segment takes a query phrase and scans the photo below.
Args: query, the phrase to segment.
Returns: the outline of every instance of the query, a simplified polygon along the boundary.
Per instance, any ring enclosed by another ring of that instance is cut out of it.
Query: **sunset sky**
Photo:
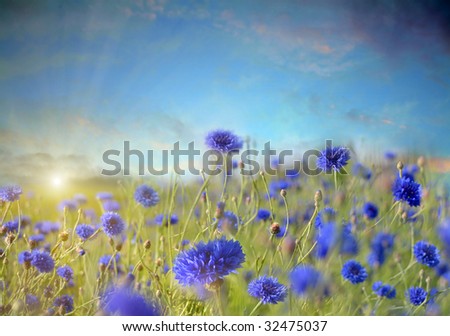
[[[203,149],[203,137],[211,128],[226,128],[255,140],[261,149],[264,142],[270,141],[275,148],[308,148],[324,144],[326,139],[333,139],[336,144],[354,144],[360,152],[383,153],[386,149],[450,158],[450,6],[443,1],[306,1],[87,1],[1,1],[0,7],[0,180],[19,181],[26,176],[34,178],[56,174],[81,177],[98,175],[102,167],[102,153],[108,149],[121,149],[125,140],[141,150],[170,148],[176,140],[184,144],[194,140]]]

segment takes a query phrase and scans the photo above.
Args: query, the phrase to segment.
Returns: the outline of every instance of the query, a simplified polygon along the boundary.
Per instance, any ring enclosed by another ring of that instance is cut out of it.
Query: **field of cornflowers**
[[[3,186],[0,190],[1,207],[0,278],[0,315],[450,315],[448,289],[450,278],[450,221],[448,217],[449,202],[443,183],[429,172],[425,158],[399,157],[390,152],[377,162],[358,162],[356,155],[343,147],[325,148],[316,163],[325,171],[317,177],[285,170],[274,164],[279,173],[275,177],[262,173],[255,176],[240,176],[241,164],[234,165],[232,176],[204,176],[194,181],[175,176],[166,184],[150,178],[132,182],[125,181],[112,190],[83,191],[60,201],[58,206],[47,201],[45,192],[30,197],[31,190],[14,185]],[[224,153],[242,148],[241,139],[227,130],[209,133],[205,144]]]

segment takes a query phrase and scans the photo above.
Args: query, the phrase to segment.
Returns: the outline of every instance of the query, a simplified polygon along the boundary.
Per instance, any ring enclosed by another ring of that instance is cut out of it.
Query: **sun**
[[[54,187],[58,187],[62,186],[63,182],[62,178],[59,176],[54,176],[52,179],[52,183]]]

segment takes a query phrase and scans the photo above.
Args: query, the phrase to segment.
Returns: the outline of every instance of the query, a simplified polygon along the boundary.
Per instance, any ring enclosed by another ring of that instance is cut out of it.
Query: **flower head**
[[[381,297],[385,297],[388,299],[392,299],[396,297],[396,288],[388,284],[384,284],[380,281],[378,281],[373,284],[372,289],[374,293]]]
[[[59,203],[58,208],[59,211],[64,211],[64,209],[67,209],[69,211],[73,211],[77,210],[78,206],[78,203],[74,200],[64,200]]]
[[[175,277],[182,285],[187,286],[199,283],[204,285],[213,283],[240,268],[245,259],[245,255],[242,250],[242,245],[237,241],[227,240],[223,236],[221,239],[217,239],[207,242],[199,242],[194,247],[180,253],[174,261],[173,272],[175,273]]]
[[[324,224],[317,230],[316,235],[317,246],[316,244],[316,257],[320,259],[326,258],[329,252],[335,244],[336,236],[336,230],[335,225],[333,222],[331,222]]]
[[[357,240],[353,234],[351,228],[351,224],[345,224],[342,228],[340,238],[340,253],[343,254],[352,255],[356,255],[359,251],[358,241]]]
[[[96,231],[95,228],[89,225],[85,224],[80,224],[76,227],[75,231],[76,233],[80,238],[80,239],[84,241],[90,238],[95,232]]]
[[[413,249],[414,253],[415,256],[418,262],[429,267],[434,267],[438,265],[440,261],[440,258],[439,251],[435,246],[424,241],[420,241],[415,244]]]
[[[53,303],[54,307],[58,308],[61,310],[61,314],[66,314],[72,312],[74,308],[74,304],[73,297],[68,295],[63,295],[61,296],[56,298]]]
[[[97,192],[96,198],[101,201],[110,200],[114,199],[113,198],[113,195],[111,193],[107,192],[99,192],[98,194]]]
[[[365,216],[369,219],[375,219],[378,215],[378,208],[375,204],[371,202],[368,202],[364,204],[363,208],[363,212]]]
[[[135,191],[134,196],[135,200],[146,208],[148,208],[154,206],[158,203],[160,199],[158,194],[153,188],[149,186],[144,184],[137,187]]]
[[[111,212],[116,212],[120,210],[120,205],[117,201],[113,200],[105,200],[102,204],[104,211]]]
[[[324,150],[323,150],[317,160],[317,166],[323,170],[328,173],[332,171],[338,172],[347,164],[350,159],[350,152],[348,148],[342,147],[328,147]]]
[[[420,287],[410,287],[407,292],[407,296],[409,300],[412,305],[417,306],[421,305],[426,299],[428,294],[427,291]]]
[[[336,212],[333,208],[329,207],[325,207],[325,208],[319,211],[315,219],[315,228],[319,228],[324,224],[334,221],[336,216]]]
[[[119,214],[112,212],[106,212],[108,213],[104,213],[101,217],[101,222],[103,226],[104,231],[109,237],[116,236],[120,234],[124,231],[125,227],[125,224],[123,220],[120,216]]]
[[[0,200],[1,200],[5,202],[12,202],[17,201],[22,193],[22,190],[20,186],[15,185],[12,185],[8,186],[4,186],[0,188]]]
[[[368,258],[368,261],[371,266],[380,266],[385,263],[386,258],[392,251],[394,244],[394,235],[388,233],[380,232],[372,239],[371,244],[371,252]]]
[[[33,235],[29,237],[29,241],[32,242],[36,243],[43,242],[45,240],[45,236],[42,234],[35,234],[37,235]]]
[[[11,221],[5,222],[2,227],[6,230],[6,232],[16,233],[18,230],[19,224],[18,220],[13,220]]]
[[[205,139],[205,144],[211,149],[216,150],[220,152],[225,153],[237,151],[241,149],[243,145],[242,139],[230,131],[218,129],[208,133]]]
[[[277,279],[273,277],[262,276],[249,283],[248,287],[248,293],[252,296],[257,298],[264,304],[276,304],[279,302],[283,302],[287,295],[287,287],[279,283]]]
[[[124,287],[110,288],[102,295],[100,304],[104,312],[109,315],[130,316],[156,316],[160,314],[158,309],[154,303],[150,302],[143,296],[128,286],[122,286]]]
[[[409,177],[397,177],[392,187],[393,196],[396,201],[400,201],[407,202],[410,206],[414,207],[416,206],[420,206],[421,202],[421,185],[417,183]]]
[[[352,168],[352,174],[360,177],[366,180],[370,180],[371,176],[372,176],[372,172],[369,168],[365,166],[360,163],[355,163]]]
[[[299,296],[303,296],[320,286],[322,282],[322,277],[321,273],[312,266],[303,264],[298,266],[291,271],[289,275],[292,291]]]
[[[34,227],[34,230],[38,233],[44,234],[44,235],[48,234],[52,232],[57,232],[60,228],[60,227],[59,223],[56,223],[48,221],[43,221],[41,222],[37,222]]]
[[[240,222],[239,217],[232,212],[227,210],[228,211],[224,211],[223,215],[218,221],[217,228],[220,230],[227,232],[233,232],[237,231],[239,223]]]
[[[37,296],[31,294],[27,294],[25,298],[25,303],[28,310],[32,312],[38,309],[40,305],[40,302]]]
[[[443,221],[443,222],[438,228],[438,235],[444,247],[445,254],[446,254],[449,259],[450,257],[450,219],[448,218]]]
[[[49,273],[54,270],[54,266],[55,264],[53,259],[49,253],[44,251],[45,252],[41,252],[36,250],[32,252],[31,265],[35,267],[40,273]]]
[[[74,273],[73,269],[69,266],[65,265],[66,266],[62,266],[57,269],[56,274],[62,278],[67,282],[68,282],[73,279]]]
[[[341,273],[344,279],[348,281],[353,284],[356,284],[364,282],[367,278],[368,275],[366,269],[358,262],[354,260],[348,260],[343,266]]]
[[[23,251],[18,254],[18,260],[19,264],[30,263],[31,263],[33,256],[32,252],[28,251]]]
[[[111,261],[112,257],[111,255],[103,255],[103,256],[99,258],[99,265],[101,266],[108,267],[109,264],[109,270],[113,270],[114,268],[114,262],[112,259]],[[120,259],[120,255],[118,254],[116,254],[114,259],[116,264],[118,263]]]
[[[259,220],[265,221],[269,219],[271,215],[271,212],[269,210],[262,208],[260,209],[259,209],[257,213],[257,217],[255,217]]]

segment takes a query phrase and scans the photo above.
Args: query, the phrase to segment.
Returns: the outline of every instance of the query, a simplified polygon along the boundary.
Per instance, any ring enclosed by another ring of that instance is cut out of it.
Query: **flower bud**
[[[280,224],[276,222],[275,222],[271,224],[270,230],[271,234],[275,235],[280,233],[281,229]]]
[[[398,161],[397,165],[397,169],[401,171],[404,167],[404,165],[402,161]]]
[[[285,198],[287,194],[287,191],[285,189],[281,189],[280,194],[283,198]]]
[[[321,190],[317,190],[315,193],[314,200],[317,204],[321,202],[323,198]]]
[[[150,240],[146,240],[144,243],[144,249],[148,250],[149,249],[151,248],[151,242]]]
[[[64,231],[60,233],[59,236],[60,240],[64,242],[67,241],[69,237],[69,233],[66,231]]]

